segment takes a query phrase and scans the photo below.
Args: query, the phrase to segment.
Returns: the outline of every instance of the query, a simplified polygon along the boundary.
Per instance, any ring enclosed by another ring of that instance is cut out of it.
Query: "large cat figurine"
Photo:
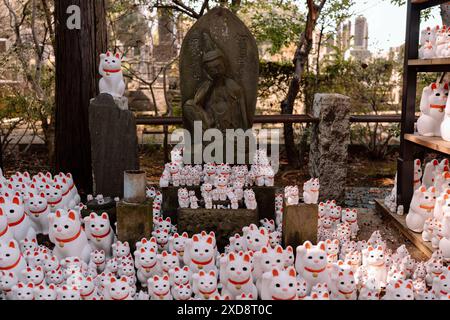
[[[440,84],[433,83],[429,86],[424,88],[420,105],[421,115],[417,122],[417,130],[420,135],[429,137],[436,136],[441,136],[441,126],[444,116],[444,110],[446,107],[449,89],[448,83]]]
[[[78,257],[88,264],[92,250],[87,238],[86,234],[81,225],[76,212],[71,209],[68,213],[64,210],[58,210],[55,214],[49,218],[50,223],[49,236],[50,239],[55,245],[53,252],[56,257],[60,260],[69,257]]]

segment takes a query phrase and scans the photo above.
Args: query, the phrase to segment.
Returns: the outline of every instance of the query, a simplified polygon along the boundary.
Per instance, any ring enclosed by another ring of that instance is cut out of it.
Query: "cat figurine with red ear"
[[[183,259],[185,265],[189,266],[190,270],[194,273],[201,271],[210,272],[208,271],[213,271],[217,272],[217,268],[215,262],[216,251],[215,248],[215,238],[211,235],[205,235],[197,234],[192,237],[193,238],[186,241],[185,249],[185,253]]]
[[[331,298],[334,300],[357,300],[357,289],[355,277],[354,273],[351,267],[341,264],[341,266],[334,264],[332,269],[331,276]]]
[[[143,287],[146,287],[148,279],[149,279],[155,275],[159,274],[160,266],[159,268],[157,257],[157,251],[153,248],[142,247],[134,252],[135,258],[135,266],[137,269],[137,277]]]
[[[2,208],[0,206],[0,241],[5,241],[5,242],[13,239],[13,234],[9,227],[7,217]]]
[[[13,273],[16,277],[20,277],[22,272],[27,266],[26,260],[21,254],[19,244],[14,240],[10,240],[6,242],[0,242],[0,271],[9,273]]]
[[[46,200],[45,193],[41,192],[39,193],[30,193],[28,198],[25,202],[25,211],[31,221],[32,226],[38,234],[48,235],[49,229],[49,222],[48,217],[50,213],[50,209]]]
[[[411,279],[407,280],[399,280],[394,284],[390,285],[387,287],[385,296],[383,296],[382,300],[414,300],[413,284]]]
[[[108,214],[104,211],[99,217],[96,213],[92,212],[90,215],[84,218],[85,231],[88,238],[90,244],[93,249],[99,250],[103,250],[109,259],[112,255],[112,244],[117,240],[113,230],[111,226]]]
[[[427,190],[425,186],[422,186],[414,192],[413,198],[412,198],[409,212],[406,217],[406,223],[407,227],[413,231],[418,233],[422,233],[424,227],[425,221],[433,216],[436,200],[435,188],[431,187]]]
[[[153,277],[148,279],[148,284],[147,282],[148,290],[149,295],[150,293],[151,300],[173,300],[173,298],[170,289],[170,285],[169,276],[167,275],[162,276],[162,277],[156,275]]]
[[[208,272],[202,271],[198,272],[200,273],[195,273],[192,278],[193,278],[193,291],[195,295],[195,298],[202,300],[208,300],[219,293],[218,290],[217,273],[212,270]]]
[[[20,282],[12,288],[13,300],[17,300],[26,301],[34,300],[34,285],[32,282],[26,283]]]
[[[48,285],[42,284],[34,287],[34,300],[49,301],[51,301],[56,300],[57,296],[57,291],[56,293],[57,287],[53,284]]]
[[[105,299],[108,300],[118,301],[125,300],[133,300],[131,293],[132,290],[130,286],[126,277],[122,276],[120,279],[114,278],[116,277],[111,277],[108,285],[107,286],[107,292],[105,295]]]
[[[319,283],[329,283],[330,279],[329,276],[329,272],[327,268],[328,263],[327,260],[326,246],[324,242],[319,242],[315,247],[311,242],[307,241],[302,245],[297,247],[296,251],[297,255],[295,263],[295,267],[300,277],[306,280],[308,287],[308,293],[310,293],[311,288],[315,285]]]
[[[54,255],[60,260],[69,257],[80,257],[84,262],[88,263],[92,249],[88,242],[86,234],[81,225],[81,223],[76,212],[71,209],[68,213],[64,210],[58,210],[54,215],[49,217],[50,225],[49,236],[51,241],[56,245],[53,251]]]
[[[297,284],[296,271],[293,266],[284,270],[274,268],[271,272],[267,272],[262,276],[261,300],[297,300]]]
[[[99,83],[100,94],[106,93],[116,98],[120,98],[124,95],[126,86],[123,78],[122,63],[122,57],[119,53],[113,54],[109,51],[105,54],[101,54],[100,57],[99,72],[102,77]]]
[[[19,281],[18,276],[11,272],[0,271],[0,293],[4,293],[3,294],[4,299],[8,300],[12,300],[14,298],[12,293],[12,289]]]
[[[221,259],[220,278],[223,285],[221,294],[230,296],[232,300],[233,300],[244,293],[249,294],[256,298],[258,293],[255,284],[253,283],[251,258],[249,254],[241,252],[238,254],[231,252],[229,254]]]
[[[441,124],[444,118],[444,109],[445,111],[449,90],[448,83],[439,84],[434,83],[429,86],[424,88],[420,104],[421,115],[417,122],[417,128],[419,135],[431,137],[435,136],[440,137],[441,135]]]
[[[31,239],[36,239],[36,231],[33,229],[30,218],[26,215],[22,201],[19,196],[13,196],[10,201],[7,197],[0,196],[0,208],[6,216],[7,218],[9,230],[11,231],[15,240],[19,242],[26,238]]]

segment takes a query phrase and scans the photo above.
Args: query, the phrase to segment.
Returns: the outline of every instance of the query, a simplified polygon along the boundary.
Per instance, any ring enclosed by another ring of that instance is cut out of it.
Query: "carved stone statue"
[[[192,133],[194,121],[201,121],[203,130],[211,128],[216,128],[224,132],[227,129],[247,129],[252,127],[256,104],[259,60],[256,43],[248,28],[230,11],[221,7],[210,10],[207,14],[197,21],[185,37],[181,51],[180,72],[184,127]]]

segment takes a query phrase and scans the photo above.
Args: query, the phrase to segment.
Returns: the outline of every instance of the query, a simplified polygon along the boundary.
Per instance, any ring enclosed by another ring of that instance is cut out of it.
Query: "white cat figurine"
[[[50,231],[49,233],[50,239],[55,245],[54,254],[59,260],[68,257],[80,257],[84,262],[89,262],[90,254],[92,249],[88,242],[87,236],[83,229],[75,211],[71,210],[67,212],[64,210],[57,210],[55,215],[50,217]]]
[[[101,54],[100,57],[99,72],[102,77],[100,80],[99,85],[100,93],[106,93],[116,98],[119,98],[123,97],[125,90],[125,83],[123,78],[122,63],[122,56],[117,52],[114,56],[110,51],[105,54]]]

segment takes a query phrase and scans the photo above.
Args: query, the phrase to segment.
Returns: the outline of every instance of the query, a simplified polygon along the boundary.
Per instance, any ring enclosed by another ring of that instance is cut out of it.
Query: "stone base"
[[[256,198],[258,206],[258,211],[259,219],[263,219],[266,218],[271,219],[275,219],[275,203],[276,187],[262,187],[254,186],[252,188],[255,193]]]
[[[198,199],[201,199],[201,192],[199,186],[185,187],[178,187],[170,186],[166,188],[160,188],[163,196],[162,211],[164,218],[170,217],[173,222],[177,223],[177,211],[179,207],[178,200],[178,188],[187,188],[189,191],[194,190]]]
[[[87,209],[83,209],[81,212],[83,218],[87,216],[92,212],[94,212],[98,214],[99,215],[104,212],[108,214],[111,224],[114,228],[115,223],[117,222],[116,211],[116,203],[113,198],[107,197],[103,200],[105,200],[104,204],[100,205],[97,201],[96,199],[90,201],[86,203]]]
[[[135,243],[145,237],[147,238],[151,237],[153,222],[153,200],[148,200],[141,204],[134,204],[126,203],[122,201],[117,203],[116,213],[117,217],[117,232],[118,240],[122,241],[128,241],[132,252],[135,250]]]
[[[208,232],[214,231],[216,235],[217,245],[220,251],[229,243],[229,238],[237,233],[242,234],[242,228],[253,223],[258,225],[258,215],[257,210],[240,209],[236,210],[224,210],[192,209],[178,209],[178,233],[187,232],[191,236],[204,230]]]
[[[311,205],[307,204],[302,204],[295,206],[287,206],[285,203],[284,207],[283,218],[283,242],[284,246],[291,245],[294,249],[308,240],[314,244],[317,243],[318,213],[318,205],[314,204]]]

